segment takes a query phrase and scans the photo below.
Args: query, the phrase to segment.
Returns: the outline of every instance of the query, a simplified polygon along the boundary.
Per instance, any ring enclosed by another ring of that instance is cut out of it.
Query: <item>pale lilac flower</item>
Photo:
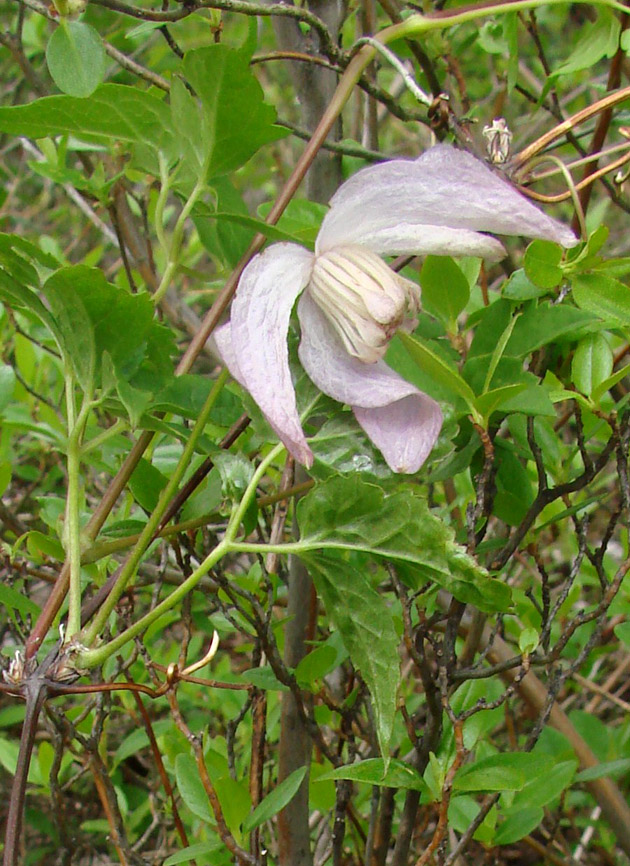
[[[506,254],[500,241],[481,232],[544,238],[571,248],[578,242],[570,229],[550,218],[475,157],[447,145],[437,145],[413,161],[395,160],[363,169],[344,183],[333,197],[317,237],[314,254],[294,243],[276,243],[254,257],[243,272],[232,305],[230,321],[216,331],[217,346],[233,376],[249,391],[290,453],[308,467],[314,458],[302,430],[288,360],[287,337],[292,308],[299,295],[297,313],[302,333],[298,354],[305,371],[323,393],[352,407],[355,417],[394,472],[415,473],[427,457],[439,433],[443,417],[437,403],[390,369],[381,359],[397,328],[411,327],[420,305],[420,287],[392,271],[378,255],[427,254],[482,257],[496,261]]]

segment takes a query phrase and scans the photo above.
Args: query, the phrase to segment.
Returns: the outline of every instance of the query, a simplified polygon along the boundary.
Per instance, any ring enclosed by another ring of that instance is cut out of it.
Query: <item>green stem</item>
[[[154,294],[154,302],[158,304],[166,292],[177,269],[179,262],[180,251],[186,223],[194,206],[206,187],[205,181],[199,180],[195,185],[189,197],[185,203],[180,213],[175,226],[168,251],[168,262],[159,285]]]
[[[170,177],[166,160],[161,152],[158,157],[159,161],[160,181],[160,190],[156,204],[155,213],[155,229],[158,242],[166,257],[168,257],[169,248],[165,233],[164,216],[170,185]]]
[[[435,17],[427,17],[421,14],[410,16],[402,22],[387,28],[377,35],[378,41],[387,44],[397,39],[406,38],[419,35],[426,32],[445,29],[492,15],[498,15],[531,9],[554,6],[567,6],[567,0],[509,0],[509,2],[501,2],[486,4],[480,6],[468,7],[461,11],[455,10],[441,13]],[[623,3],[614,0],[595,0],[591,2],[587,0],[576,0],[581,4],[604,6],[625,13],[629,10]]]
[[[81,610],[81,540],[80,517],[81,481],[81,441],[92,404],[85,394],[80,411],[77,417],[75,402],[74,379],[71,373],[66,373],[65,379],[66,401],[69,432],[67,450],[67,462],[68,484],[64,532],[66,543],[66,550],[69,561],[69,609],[65,641],[69,642],[80,630]]]
[[[78,669],[88,669],[101,665],[112,655],[119,650],[128,642],[140,634],[155,621],[167,612],[187,595],[208,572],[229,550],[229,545],[224,541],[218,545],[188,578],[163,601],[123,632],[103,646],[81,652],[77,657],[76,664]]]
[[[252,478],[240,502],[233,512],[228,523],[224,539],[228,544],[232,544],[242,522],[248,507],[252,499],[255,495],[258,484],[269,466],[278,456],[284,449],[284,445],[281,443],[274,447],[262,461],[254,473]]]
[[[84,456],[90,452],[100,447],[106,442],[122,431],[128,429],[128,422],[122,419],[118,419],[112,426],[95,436],[87,442],[83,443],[82,450],[82,455]]]
[[[255,494],[258,483],[270,465],[285,448],[280,444],[273,448],[256,470],[240,502],[234,509],[229,521],[224,538],[192,574],[175,590],[152,610],[115,638],[102,646],[82,652],[77,659],[76,664],[79,669],[87,669],[100,665],[126,643],[134,638],[160,617],[170,610],[184,598],[222,557],[234,549],[233,540],[239,528],[250,501]]]
[[[142,557],[157,532],[160,521],[180,482],[193,456],[196,444],[205,427],[210,413],[229,375],[224,369],[217,379],[192,430],[177,466],[168,483],[162,491],[157,505],[140,535],[138,540],[121,570],[119,577],[110,594],[95,617],[90,627],[86,629],[81,642],[88,646],[94,643],[111,613],[135,572]]]

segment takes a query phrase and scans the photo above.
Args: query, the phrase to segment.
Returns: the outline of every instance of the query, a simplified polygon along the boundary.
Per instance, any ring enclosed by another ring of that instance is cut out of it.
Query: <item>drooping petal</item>
[[[436,145],[414,161],[396,160],[362,169],[343,184],[331,200],[331,207],[323,222],[317,241],[317,253],[344,244],[360,244],[370,237],[383,239],[389,228],[395,233],[397,224],[422,225],[543,238],[558,242],[568,248],[578,243],[570,229],[545,214],[481,161],[470,154],[448,145]],[[411,248],[405,252],[416,252]]]
[[[301,297],[298,306],[298,315],[301,326],[301,340],[298,352],[301,363],[308,375],[321,391],[340,402],[365,408],[381,407],[418,392],[414,386],[404,380],[383,362],[365,363],[349,355],[326,317],[312,299],[307,291]]]
[[[239,367],[234,350],[231,331],[231,322],[229,321],[216,328],[210,340],[214,342],[214,347],[227,368],[230,374],[242,387],[246,387],[245,382]]]
[[[309,376],[320,389],[334,399],[352,406],[357,420],[380,451],[393,471],[413,473],[419,469],[433,446],[441,428],[442,416],[439,406],[435,401],[401,378],[383,362],[365,364],[347,354],[334,330],[307,292],[299,300],[298,311],[302,332],[299,354],[301,362]]]
[[[498,261],[506,256],[506,252],[502,243],[492,236],[466,229],[400,222],[371,231],[355,227],[355,232],[361,235],[361,244],[373,252],[385,255],[401,255],[408,254],[425,255],[476,256],[492,261]]]
[[[380,450],[391,469],[396,472],[412,474],[418,471],[428,456],[439,434],[442,423],[442,414],[437,402],[420,392],[406,397],[387,406],[369,409],[354,407],[355,417],[373,443]]]
[[[300,424],[288,359],[287,336],[291,311],[296,298],[308,283],[313,265],[313,254],[296,244],[280,243],[270,247],[252,259],[242,274],[232,305],[231,316],[231,333],[234,358],[244,384],[290,453],[301,463],[310,466],[313,458]]]

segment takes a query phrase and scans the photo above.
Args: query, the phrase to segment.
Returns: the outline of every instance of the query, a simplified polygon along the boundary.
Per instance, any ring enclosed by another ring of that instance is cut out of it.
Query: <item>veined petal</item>
[[[300,320],[302,336],[298,352],[301,363],[308,375],[320,390],[337,401],[364,408],[383,407],[410,395],[419,393],[415,387],[404,380],[383,362],[367,363],[358,360],[347,353],[335,331],[307,291],[301,297],[298,306],[298,316]]]
[[[342,244],[362,244],[364,238],[377,234],[397,223],[419,224],[549,239],[570,248],[578,242],[569,228],[549,217],[482,162],[468,153],[447,145],[438,145],[426,151],[416,161],[396,160],[368,167],[358,172],[341,186],[331,201],[331,207],[323,221],[317,241],[316,252],[322,252]]]
[[[412,474],[418,471],[428,456],[439,434],[442,423],[442,414],[438,404],[425,394],[418,392],[386,406],[372,409],[354,408],[355,417],[375,446],[380,450],[389,466],[395,472]]]
[[[429,254],[459,256],[475,256],[497,262],[506,255],[505,248],[498,240],[491,236],[467,229],[399,222],[394,224],[382,227],[371,232],[355,227],[355,231],[361,235],[361,244],[373,252],[385,255],[425,255]]]
[[[218,354],[232,377],[243,387],[245,387],[245,382],[239,367],[234,350],[231,331],[231,322],[229,321],[218,327],[217,327],[210,338],[213,342]]]
[[[310,466],[313,458],[300,424],[288,359],[287,336],[291,310],[297,297],[309,281],[313,265],[313,254],[296,244],[281,243],[272,246],[253,258],[243,272],[232,304],[231,317],[231,335],[235,361],[243,382],[290,453],[301,463]]]

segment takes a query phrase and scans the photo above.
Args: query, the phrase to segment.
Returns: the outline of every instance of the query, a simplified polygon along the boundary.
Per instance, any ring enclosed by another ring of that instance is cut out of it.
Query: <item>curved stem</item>
[[[66,374],[66,398],[69,434],[67,449],[67,461],[68,483],[64,532],[70,571],[69,576],[69,610],[65,641],[69,642],[80,629],[81,589],[81,540],[80,517],[81,482],[81,442],[91,407],[91,401],[84,395],[80,413],[76,416],[74,385],[74,377],[70,374]]]
[[[95,617],[93,622],[84,632],[82,642],[89,646],[94,643],[127,585],[133,576],[142,557],[158,528],[162,516],[178,487],[182,477],[192,458],[196,444],[205,427],[211,410],[228,378],[228,373],[224,369],[217,379],[195,424],[176,468],[162,492],[157,505],[151,515],[130,555],[124,565],[117,580],[108,597]]]

